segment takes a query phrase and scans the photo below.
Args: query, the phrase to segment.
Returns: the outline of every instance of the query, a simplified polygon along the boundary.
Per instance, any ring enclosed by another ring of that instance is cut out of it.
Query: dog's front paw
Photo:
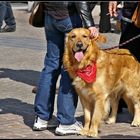
[[[91,131],[88,131],[87,136],[90,137],[98,137],[98,133],[92,130],[93,131],[89,130]]]
[[[136,127],[140,127],[140,120],[133,120],[131,124],[131,126]]]
[[[84,135],[83,136],[87,135],[89,130],[85,128],[84,128],[80,130],[80,135]]]

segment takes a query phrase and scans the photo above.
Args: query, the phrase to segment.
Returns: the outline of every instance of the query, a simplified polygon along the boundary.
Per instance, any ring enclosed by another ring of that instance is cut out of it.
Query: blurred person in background
[[[109,7],[109,2],[105,1],[104,3],[104,1],[100,2],[92,2],[90,0],[90,9],[93,10],[98,3],[100,4],[100,13],[99,28],[99,32],[102,33],[106,33],[114,31],[111,29],[110,15],[108,14],[109,12],[108,5]]]
[[[128,41],[134,37],[140,35],[140,27],[137,27],[132,20],[132,17],[136,8],[138,5],[138,1],[123,1],[123,5],[121,11],[120,23],[121,29],[121,34],[119,44],[121,44],[125,42],[126,41]],[[135,57],[140,63],[140,47],[139,43],[140,41],[140,37],[135,39],[134,40],[119,47],[120,48],[128,49]],[[115,17],[119,16],[118,14],[118,10],[117,5],[121,2],[113,1],[109,1],[109,12],[111,17]],[[121,99],[119,104],[119,108],[118,112],[122,112],[122,108],[125,107],[126,107],[126,105],[122,99]],[[139,12],[140,14],[140,11]]]
[[[12,10],[11,3],[8,1],[0,1],[0,32],[12,32],[16,31],[16,23],[14,15]],[[5,22],[5,26],[3,27],[2,27],[4,22]]]

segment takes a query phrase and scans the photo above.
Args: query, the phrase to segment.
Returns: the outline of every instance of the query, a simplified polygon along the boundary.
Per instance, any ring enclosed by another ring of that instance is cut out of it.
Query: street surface
[[[29,25],[28,21],[30,13],[26,10],[20,9],[22,10],[14,10],[14,14],[16,19],[17,24],[17,28],[16,32],[10,33],[1,33],[0,36],[0,139],[85,139],[88,137],[75,135],[69,136],[55,136],[54,133],[55,129],[51,129],[39,132],[33,132],[32,127],[34,120],[34,112],[33,107],[35,95],[31,92],[33,87],[37,84],[39,78],[40,72],[43,67],[43,63],[46,50],[46,44],[44,30],[43,28],[35,28]],[[122,113],[118,115],[116,124],[106,125],[108,124],[101,124],[100,131],[99,135],[101,139],[136,139],[140,138],[140,128],[130,127],[130,124],[132,120],[131,116],[125,108]],[[108,43],[102,47],[111,47],[117,45],[119,40],[120,33],[105,33],[108,39]],[[83,113],[81,105],[79,101],[75,116],[76,116],[77,120],[83,121]],[[97,27],[99,20],[99,15],[97,12],[94,16]],[[54,117],[54,121],[56,121],[56,111],[57,113],[56,102],[55,104]],[[57,88],[59,85],[59,81],[58,79]],[[57,99],[57,93],[56,95],[56,101]]]

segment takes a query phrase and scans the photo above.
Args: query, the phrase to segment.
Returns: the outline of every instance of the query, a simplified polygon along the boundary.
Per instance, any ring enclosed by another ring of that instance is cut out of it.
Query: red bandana
[[[94,82],[96,78],[96,64],[94,61],[93,65],[89,65],[85,68],[82,69],[78,69],[76,73],[77,73],[77,75],[85,81],[85,82],[90,83]]]

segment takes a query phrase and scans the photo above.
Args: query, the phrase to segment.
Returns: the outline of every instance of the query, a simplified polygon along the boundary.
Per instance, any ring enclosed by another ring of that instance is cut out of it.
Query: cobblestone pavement
[[[0,36],[0,139],[85,139],[88,137],[74,135],[70,136],[54,136],[54,130],[56,129],[51,129],[39,132],[32,131],[32,127],[34,119],[34,112],[33,107],[34,99],[35,95],[31,91],[34,85],[36,85],[40,74],[40,72],[43,66],[43,61],[45,53],[46,47],[45,43],[44,28],[34,28],[28,24],[29,13],[23,10],[14,10],[15,15],[17,23],[17,28],[16,32],[12,33],[1,33]],[[132,118],[128,112],[125,109],[122,114],[118,114],[117,123],[112,125],[102,124],[100,130],[99,137],[105,139],[109,139],[115,138],[117,139],[122,138],[126,139],[128,138],[132,139],[140,138],[140,128],[130,127],[130,123],[132,120]],[[107,46],[112,46],[117,44],[120,34],[116,33],[107,33],[106,35],[108,38],[108,42]],[[83,121],[83,115],[82,108],[80,102],[79,102],[76,114],[77,119]],[[54,122],[56,119],[56,113],[57,111],[55,103],[54,118]],[[95,16],[95,21],[98,26],[99,16]],[[59,84],[58,80],[57,87]],[[57,93],[56,98],[57,100]]]

